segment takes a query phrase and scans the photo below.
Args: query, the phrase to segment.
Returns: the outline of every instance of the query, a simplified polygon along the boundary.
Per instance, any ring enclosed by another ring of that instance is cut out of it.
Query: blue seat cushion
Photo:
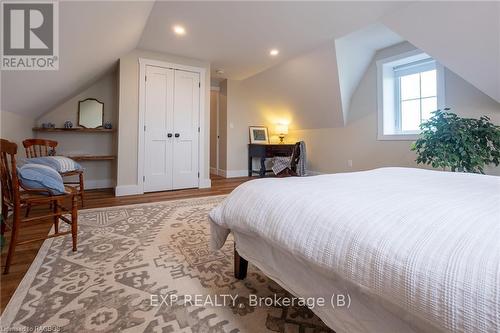
[[[18,176],[21,183],[24,187],[31,189],[39,189],[48,190],[54,195],[59,195],[65,193],[65,189],[62,177],[56,170],[48,166],[40,164],[36,164],[28,163],[18,168]]]
[[[78,170],[82,170],[82,167],[78,163],[71,159],[67,157],[61,156],[47,156],[43,157],[40,157],[27,159],[27,163],[32,163],[45,165],[50,167],[61,173],[69,172]]]

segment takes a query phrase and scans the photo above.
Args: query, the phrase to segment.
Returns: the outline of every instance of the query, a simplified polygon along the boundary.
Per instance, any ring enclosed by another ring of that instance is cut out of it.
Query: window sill
[[[384,134],[380,134],[376,137],[378,141],[414,141],[418,139],[419,135],[417,134],[396,134],[390,135]]]

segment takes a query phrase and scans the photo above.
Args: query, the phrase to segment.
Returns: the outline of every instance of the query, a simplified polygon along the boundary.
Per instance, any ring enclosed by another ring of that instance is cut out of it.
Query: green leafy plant
[[[490,122],[490,118],[484,115],[478,119],[462,118],[451,112],[449,108],[435,111],[430,119],[420,125],[422,131],[418,140],[412,145],[411,150],[416,151],[417,155],[416,163],[430,165],[435,168],[439,168],[448,169],[454,172],[484,173],[484,165],[493,164],[498,167],[500,160],[500,127]]]

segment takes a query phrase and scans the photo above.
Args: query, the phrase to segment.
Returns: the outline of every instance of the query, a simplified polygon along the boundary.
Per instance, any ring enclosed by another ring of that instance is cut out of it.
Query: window
[[[431,117],[431,113],[444,105],[444,92],[443,67],[425,53],[417,51],[377,61],[378,73],[378,96],[379,126],[378,139],[383,140],[412,140],[416,138],[420,131],[419,125]]]

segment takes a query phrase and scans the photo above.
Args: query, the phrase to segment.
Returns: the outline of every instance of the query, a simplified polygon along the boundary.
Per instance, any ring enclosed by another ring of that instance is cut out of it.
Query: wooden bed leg
[[[248,261],[239,255],[235,247],[234,249],[234,274],[235,278],[241,280],[246,278],[248,265]]]

